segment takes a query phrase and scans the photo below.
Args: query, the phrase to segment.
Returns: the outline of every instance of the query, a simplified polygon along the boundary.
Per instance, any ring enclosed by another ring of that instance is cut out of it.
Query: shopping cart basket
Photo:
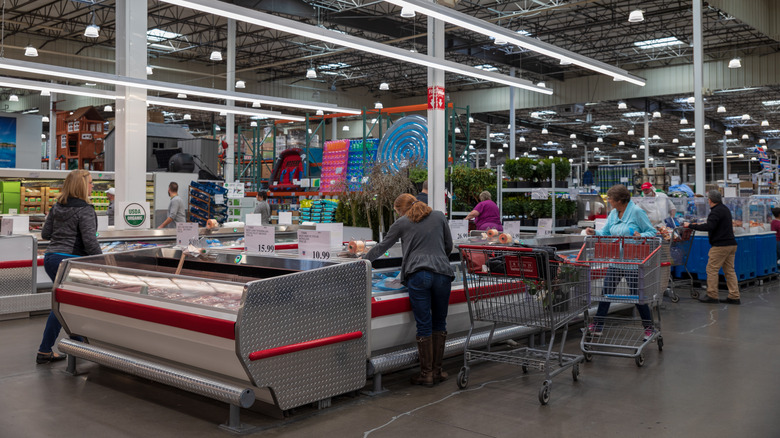
[[[464,364],[458,376],[457,383],[460,389],[467,388],[471,363],[478,361],[490,361],[507,363],[521,366],[524,373],[533,368],[545,373],[545,379],[539,392],[539,402],[547,405],[551,391],[552,377],[571,367],[573,380],[578,380],[580,362],[584,361],[584,356],[563,353],[569,321],[588,309],[590,277],[588,265],[565,263],[549,260],[549,251],[542,249],[490,246],[459,245],[464,279],[464,286],[471,324],[464,348]],[[491,351],[490,341],[497,324],[512,324],[538,328],[551,333],[549,345],[546,350],[525,347],[504,351]],[[469,344],[477,321],[493,323],[489,338],[487,350],[470,349]],[[556,330],[565,326],[559,350],[553,351]]]
[[[692,284],[692,278],[687,269],[687,262],[693,243],[693,230],[682,227],[675,227],[668,236],[664,237],[662,242],[661,265],[661,279],[660,283],[662,290],[666,288],[672,302],[676,304],[679,300],[679,296],[675,290],[675,286],[687,284],[692,298],[698,298],[698,291],[694,291]],[[682,266],[688,274],[687,279],[675,280],[671,275],[671,268],[675,266]]]
[[[661,326],[660,310],[658,306],[663,296],[661,288],[660,277],[661,237],[642,238],[607,236],[587,236],[576,262],[590,266],[590,283],[591,300],[595,302],[646,304],[650,306],[650,321],[634,317],[596,316],[590,318],[583,332],[581,347],[587,361],[591,361],[593,355],[606,355],[634,358],[638,367],[644,364],[643,350],[649,343],[656,341],[660,352],[663,346],[663,339],[660,332]],[[656,318],[652,315],[655,308]]]

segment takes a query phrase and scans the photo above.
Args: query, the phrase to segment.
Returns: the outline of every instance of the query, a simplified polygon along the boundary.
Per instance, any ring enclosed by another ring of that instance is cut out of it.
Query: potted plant
[[[537,180],[540,187],[550,187],[551,169],[551,159],[542,159],[537,161],[536,166],[535,172],[535,176]]]
[[[552,160],[555,164],[555,180],[556,178],[555,187],[558,188],[564,188],[568,187],[568,183],[567,179],[570,175],[571,171],[571,165],[568,159],[561,157],[557,157]]]
[[[517,188],[517,186],[519,175],[519,159],[507,159],[504,163],[504,171],[509,178],[508,187],[511,188]]]
[[[526,157],[522,157],[517,159],[517,171],[518,177],[522,179],[522,181],[518,181],[517,188],[530,188],[535,175],[535,160],[531,158]]]

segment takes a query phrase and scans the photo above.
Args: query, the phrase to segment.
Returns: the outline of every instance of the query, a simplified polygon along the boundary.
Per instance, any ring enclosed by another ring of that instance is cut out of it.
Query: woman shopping
[[[650,222],[645,211],[635,205],[631,200],[631,194],[624,185],[615,185],[609,189],[607,193],[608,201],[613,208],[607,218],[605,226],[600,231],[595,231],[591,228],[586,229],[587,235],[615,236],[653,237],[657,232]],[[624,276],[631,291],[635,294],[638,288],[636,272],[629,272],[629,268],[621,268],[617,266],[608,266],[603,283],[603,297],[613,293]],[[601,335],[604,319],[609,312],[610,303],[602,301],[599,305],[594,321],[588,328],[589,333],[594,336]],[[645,331],[644,335],[646,339],[653,335],[654,331],[651,308],[646,304],[635,304],[642,320]]]
[[[66,178],[57,201],[48,214],[40,236],[49,242],[44,258],[44,268],[49,277],[54,281],[61,261],[68,258],[89,255],[102,254],[97,238],[97,219],[94,208],[89,202],[89,197],[92,191],[92,178],[87,170],[73,170]],[[36,358],[36,364],[44,364],[65,359],[66,355],[54,353],[52,349],[62,326],[52,311],[48,318],[41,343]]]
[[[394,208],[400,218],[392,224],[383,240],[367,253],[365,258],[374,262],[400,239],[403,257],[400,276],[401,282],[408,288],[410,301],[417,328],[416,341],[421,371],[411,379],[411,384],[430,386],[447,379],[448,375],[441,368],[446,338],[446,324],[451,286],[454,275],[448,256],[454,247],[447,221],[442,212],[432,210],[428,205],[409,194],[402,194],[395,199]]]
[[[480,201],[471,212],[467,215],[465,219],[468,220],[474,219],[476,229],[481,230],[496,229],[499,231],[503,231],[499,209],[496,203],[492,201],[492,197],[491,193],[487,191],[482,191],[479,196]]]

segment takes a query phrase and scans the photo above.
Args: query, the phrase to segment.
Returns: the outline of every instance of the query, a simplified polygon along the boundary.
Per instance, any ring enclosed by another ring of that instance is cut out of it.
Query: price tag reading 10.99
[[[312,251],[311,255],[313,259],[322,260],[326,260],[330,259],[330,252],[328,251]]]

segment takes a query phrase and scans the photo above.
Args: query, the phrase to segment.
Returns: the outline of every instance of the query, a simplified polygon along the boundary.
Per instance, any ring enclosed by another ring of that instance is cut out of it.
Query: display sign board
[[[340,247],[343,243],[343,223],[317,223],[315,227],[319,231],[331,231],[331,247],[336,248]]]
[[[288,212],[280,212],[278,213],[279,221],[278,221],[280,225],[291,225],[292,223],[292,212],[286,211]]]
[[[261,226],[249,225],[244,228],[246,249],[249,252],[264,254],[273,254],[275,251],[275,227],[271,226]]]
[[[101,215],[102,216],[97,216],[97,231],[103,231],[108,230],[109,224],[109,218],[110,217]]]
[[[4,236],[13,234],[13,224],[14,226],[13,218],[7,217],[3,217],[1,221],[0,222],[0,235],[4,235]]]
[[[468,220],[449,220],[449,225],[453,241],[454,240],[463,240],[468,238]]]
[[[250,213],[252,214],[246,214],[245,220],[245,224],[248,226],[252,225],[261,226],[262,224],[262,215],[260,214]]]
[[[115,222],[115,227],[117,230],[128,229],[147,229],[150,225],[150,207],[148,202],[117,201],[115,208],[116,215]]]
[[[547,200],[549,196],[549,192],[547,188],[533,188],[531,194],[531,199],[534,200]]]
[[[186,222],[182,223],[176,223],[176,245],[185,247],[189,245],[192,239],[197,239],[199,235],[198,224],[191,222]]]
[[[306,258],[320,260],[328,260],[331,256],[331,240],[330,231],[298,230],[298,250],[300,258]]]
[[[539,218],[537,228],[537,236],[545,236],[552,235],[554,231],[553,230],[553,222],[552,218]]]
[[[506,233],[513,237],[517,237],[517,236],[521,231],[520,229],[521,225],[521,221],[505,221],[503,225],[504,231]]]

